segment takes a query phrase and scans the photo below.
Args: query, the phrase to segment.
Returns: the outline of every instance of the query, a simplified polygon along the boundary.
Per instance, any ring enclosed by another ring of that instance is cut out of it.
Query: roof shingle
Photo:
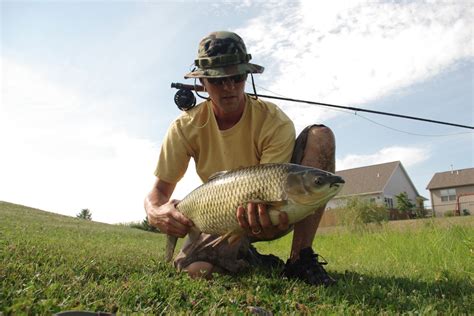
[[[397,166],[401,164],[399,160],[392,162],[344,170],[338,171],[335,173],[342,177],[346,182],[337,196],[340,197],[350,195],[366,194],[369,193],[382,192],[389,179],[394,172]]]
[[[468,168],[466,169],[456,170],[444,172],[435,173],[435,174],[429,183],[427,187],[428,190],[443,188],[454,187],[469,185],[474,185],[474,168]]]

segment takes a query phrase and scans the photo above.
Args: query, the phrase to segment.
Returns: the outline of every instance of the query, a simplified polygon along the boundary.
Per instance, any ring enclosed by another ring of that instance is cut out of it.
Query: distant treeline
[[[149,225],[147,218],[146,218],[140,222],[136,222],[124,223],[118,224],[120,225],[127,226],[133,228],[139,229],[152,232],[160,232],[158,228],[152,227],[154,226]]]

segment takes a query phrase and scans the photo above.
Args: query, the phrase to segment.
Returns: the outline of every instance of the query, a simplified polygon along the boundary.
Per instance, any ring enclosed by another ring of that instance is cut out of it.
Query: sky
[[[88,207],[94,220],[107,223],[120,223],[144,220],[143,200],[155,181],[154,172],[162,140],[169,125],[181,113],[172,100],[176,91],[170,88],[171,82],[193,83],[182,78],[192,68],[200,39],[212,31],[227,30],[237,32],[244,40],[253,62],[265,66],[265,73],[253,76],[259,93],[395,113],[474,126],[474,2],[465,1],[142,1],[1,1],[1,60],[0,146],[0,200],[73,216]],[[474,167],[474,133],[468,129],[298,103],[272,100],[294,121],[297,134],[308,124],[322,123],[330,127],[336,136],[336,169],[340,170],[400,160],[421,196],[430,198],[426,187],[434,173]],[[179,200],[200,184],[192,160],[185,175],[172,196]],[[253,92],[249,82],[245,91]]]

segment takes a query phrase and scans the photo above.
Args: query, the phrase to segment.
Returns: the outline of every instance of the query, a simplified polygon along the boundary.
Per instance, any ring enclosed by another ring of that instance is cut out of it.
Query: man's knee
[[[319,125],[315,124],[307,127],[300,133],[296,140],[295,146],[292,158],[292,162],[317,168],[332,172],[335,172],[335,138],[333,133],[330,128],[324,125]]]
[[[201,261],[197,261],[190,264],[185,268],[182,270],[186,271],[191,278],[204,278],[209,279],[211,276],[213,271],[214,265],[208,262]]]

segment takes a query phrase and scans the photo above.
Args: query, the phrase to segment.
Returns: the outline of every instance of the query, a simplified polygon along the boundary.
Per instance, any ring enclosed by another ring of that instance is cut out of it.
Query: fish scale
[[[289,167],[285,164],[267,164],[241,169],[223,173],[192,192],[178,204],[177,209],[187,217],[191,219],[200,230],[210,234],[221,235],[233,230],[238,230],[239,226],[236,216],[236,211],[237,207],[251,201],[282,201],[283,192],[282,184]]]

